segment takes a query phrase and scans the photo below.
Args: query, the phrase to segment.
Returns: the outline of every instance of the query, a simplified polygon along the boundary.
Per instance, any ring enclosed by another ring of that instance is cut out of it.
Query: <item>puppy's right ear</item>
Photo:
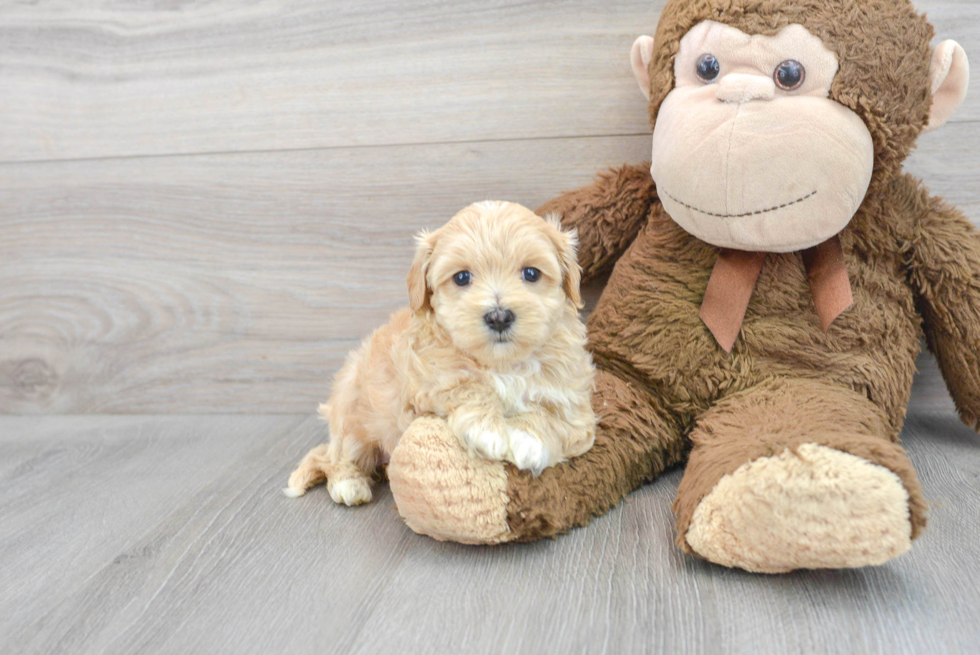
[[[435,234],[424,230],[415,236],[417,246],[414,260],[407,278],[410,306],[413,311],[431,310],[430,298],[431,292],[426,279],[429,264],[431,260],[435,239]]]
[[[556,249],[563,278],[562,285],[568,301],[578,309],[584,308],[581,296],[580,289],[582,269],[577,260],[578,237],[576,229],[564,230],[560,221],[560,216],[556,213],[550,213],[543,218],[552,228],[550,237]]]

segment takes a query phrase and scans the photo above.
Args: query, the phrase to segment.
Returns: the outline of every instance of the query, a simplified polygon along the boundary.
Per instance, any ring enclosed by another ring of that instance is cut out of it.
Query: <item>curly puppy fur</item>
[[[371,500],[370,481],[378,465],[392,451],[410,423],[421,415],[445,418],[453,432],[473,455],[510,462],[536,476],[546,467],[586,452],[593,444],[595,420],[590,401],[594,371],[590,355],[585,351],[586,331],[578,316],[580,270],[576,261],[574,232],[563,232],[556,218],[542,219],[524,207],[510,203],[485,202],[468,206],[438,231],[419,235],[417,253],[408,280],[411,307],[401,310],[354,351],[337,376],[331,398],[319,411],[330,423],[331,441],[310,451],[290,478],[287,495],[300,496],[311,486],[326,480],[332,500],[352,506]],[[491,312],[508,312],[512,322],[494,327]]]

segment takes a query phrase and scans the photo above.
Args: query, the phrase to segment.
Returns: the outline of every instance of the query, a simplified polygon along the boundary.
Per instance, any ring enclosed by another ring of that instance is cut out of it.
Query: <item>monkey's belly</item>
[[[638,379],[665,398],[677,411],[695,416],[721,397],[751,387],[774,375],[828,380],[864,395],[887,412],[897,434],[909,396],[922,332],[910,289],[897,276],[881,272],[888,267],[848,263],[855,303],[836,319],[826,335],[821,329],[799,255],[769,255],[756,287],[732,354],[724,352],[698,316],[715,251],[695,252],[650,247],[636,243],[618,264],[589,323],[589,342],[599,366]]]

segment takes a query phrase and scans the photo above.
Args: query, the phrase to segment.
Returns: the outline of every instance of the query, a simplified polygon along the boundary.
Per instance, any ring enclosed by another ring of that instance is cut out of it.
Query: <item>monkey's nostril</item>
[[[488,312],[484,315],[484,322],[494,331],[501,333],[508,329],[513,323],[516,317],[511,310],[498,307]]]

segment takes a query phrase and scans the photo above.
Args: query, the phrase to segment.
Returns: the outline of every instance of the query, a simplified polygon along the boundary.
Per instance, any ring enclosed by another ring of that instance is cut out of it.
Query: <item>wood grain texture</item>
[[[645,132],[647,120],[628,66],[628,53],[634,37],[656,23],[658,7],[635,0],[603,6],[582,0],[558,3],[469,0],[405,2],[396,0],[349,2],[238,0],[145,3],[89,1],[61,3],[62,7],[13,5],[0,9],[0,60],[7,62],[0,76],[0,115],[13,123],[0,132],[0,158],[9,161],[206,152],[227,152]]]
[[[306,413],[325,397],[331,376],[349,349],[405,300],[404,282],[414,230],[437,226],[468,202],[496,196],[532,206],[587,181],[601,168],[646,159],[649,146],[644,103],[630,75],[626,53],[635,33],[651,30],[662,3],[506,2],[290,2],[214,0],[146,3],[65,1],[0,5],[0,87],[0,230],[0,413]],[[950,126],[925,136],[907,168],[980,223],[980,94],[972,94]],[[980,52],[980,5],[967,1],[920,2],[941,35],[959,39],[970,52]],[[920,385],[924,407],[950,402],[928,358]],[[182,154],[219,150],[229,154]]]
[[[653,32],[664,0],[513,2],[509,0],[372,0],[356,2],[309,0],[173,0],[153,3],[100,0],[64,0],[40,3],[4,3],[0,9],[0,162],[184,153],[226,152],[526,138],[635,134],[648,131],[644,107],[630,73],[627,53],[637,35]],[[918,0],[917,7],[928,14],[942,38],[957,38],[970,55],[980,56],[980,6],[972,0]],[[980,120],[976,93],[954,120]]]
[[[436,227],[472,200],[504,197],[533,207],[565,189],[587,183],[595,172],[610,165],[639,161],[647,155],[648,137],[606,137],[415,146],[5,165],[0,171],[0,413],[304,413],[322,400],[347,351],[406,300],[404,280],[412,255],[411,235],[421,227]],[[954,124],[924,140],[908,167],[975,220],[980,219],[980,125]],[[932,394],[945,399],[941,384]]]
[[[903,435],[932,507],[929,528],[908,554],[880,568],[764,576],[720,568],[682,554],[673,544],[672,501],[681,472],[674,471],[635,493],[607,515],[554,541],[482,549],[438,542],[411,533],[395,513],[386,487],[380,487],[376,502],[354,510],[335,506],[320,487],[298,501],[279,493],[297,457],[324,437],[320,424],[301,417],[0,417],[0,629],[5,653],[375,653],[379,652],[568,653],[963,653],[975,651],[980,632],[975,616],[980,594],[980,438],[947,414],[924,413],[911,416]]]
[[[311,412],[327,394],[331,376],[352,346],[407,301],[405,279],[414,251],[412,236],[421,227],[437,227],[471,201],[504,197],[535,206],[563,188],[585,183],[603,166],[642,159],[648,147],[644,138],[601,138],[212,156],[15,165],[0,180],[0,353],[0,412],[92,413]]]

